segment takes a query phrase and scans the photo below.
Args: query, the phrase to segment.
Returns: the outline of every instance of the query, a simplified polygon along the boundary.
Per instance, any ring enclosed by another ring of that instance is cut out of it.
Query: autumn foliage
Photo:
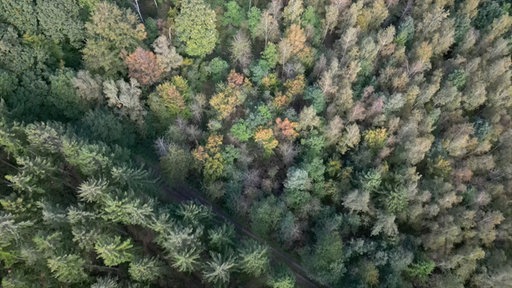
[[[128,68],[129,72],[129,76],[136,79],[142,85],[146,86],[154,84],[160,80],[164,71],[162,67],[158,63],[156,55],[153,52],[145,50],[139,47],[133,53],[129,55],[125,58],[125,62]]]
[[[276,121],[276,125],[277,129],[282,136],[286,139],[292,140],[296,138],[299,134],[296,130],[296,128],[298,125],[298,123],[290,121],[287,117],[283,121],[281,118],[277,118]]]

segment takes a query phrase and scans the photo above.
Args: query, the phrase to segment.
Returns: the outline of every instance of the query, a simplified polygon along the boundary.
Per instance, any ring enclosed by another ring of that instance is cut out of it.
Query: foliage
[[[58,257],[48,260],[48,266],[51,271],[60,282],[69,283],[79,283],[85,280],[87,276],[84,270],[84,266],[85,262],[80,256],[76,255],[66,255],[64,256]]]
[[[112,77],[124,73],[125,69],[121,56],[122,51],[132,52],[135,48],[139,46],[146,35],[143,24],[139,24],[136,16],[130,10],[122,10],[115,5],[105,2],[101,2],[94,6],[91,17],[91,21],[85,24],[86,32],[86,44],[82,51],[85,64],[89,71]]]
[[[407,270],[407,273],[412,277],[419,278],[417,279],[425,281],[432,272],[436,266],[434,262],[432,261],[422,261],[424,262],[415,263],[410,266]]]
[[[298,286],[359,287],[506,287],[510,282],[511,235],[512,121],[511,4],[507,0],[429,1],[370,0],[358,1],[272,1],[168,0],[144,1],[76,0],[0,0],[0,177],[0,271],[2,287],[179,287]]]
[[[203,57],[208,54],[211,53],[215,46],[216,40],[217,42],[218,33],[215,26],[216,16],[215,12],[208,7],[208,5],[201,0],[185,0],[181,2],[180,12],[175,20],[177,37],[186,45],[185,52],[191,56]]]
[[[130,79],[129,83],[122,80],[122,79],[115,82],[113,80],[107,81],[103,83],[103,91],[107,100],[108,106],[114,109],[114,111],[121,115],[126,116],[131,120],[141,126],[144,121],[144,117],[146,112],[141,101],[141,92],[139,84],[136,79]]]
[[[268,155],[272,153],[274,148],[278,147],[278,141],[276,140],[272,130],[268,129],[260,128],[255,133],[254,138],[255,142],[256,142],[262,146],[266,154]]]
[[[260,277],[265,273],[268,268],[269,263],[268,252],[267,248],[255,242],[247,242],[240,251],[240,255],[241,269],[246,273],[252,276],[256,277]]]
[[[132,53],[125,58],[125,62],[128,68],[129,74],[130,77],[135,79],[142,85],[150,85],[158,82],[164,71],[162,67],[160,67],[155,54],[150,51],[146,51],[139,47]]]

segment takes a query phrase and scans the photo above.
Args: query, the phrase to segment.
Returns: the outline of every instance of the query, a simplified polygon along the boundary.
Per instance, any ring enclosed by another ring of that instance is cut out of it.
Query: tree
[[[253,241],[245,242],[239,252],[240,263],[242,271],[252,276],[257,278],[263,276],[267,271],[269,263],[268,252],[267,248]]]
[[[278,39],[280,33],[279,29],[279,25],[276,19],[269,10],[265,10],[262,14],[257,14],[253,12],[255,16],[260,15],[260,21],[254,28],[253,32],[253,36],[262,40],[264,40],[266,46],[270,40],[272,42]]]
[[[311,270],[312,275],[321,283],[325,285],[331,285],[335,286],[340,283],[341,278],[346,270],[344,263],[344,254],[343,243],[337,231],[322,231],[320,235],[317,235],[317,242],[310,249],[309,253],[303,256],[303,261]]]
[[[147,51],[139,47],[132,53],[125,58],[125,62],[128,68],[129,74],[130,77],[136,79],[140,84],[145,86],[154,84],[159,81],[164,71],[164,68],[160,66],[154,53],[150,51]]]
[[[275,230],[279,221],[281,217],[283,217],[287,207],[283,207],[284,203],[280,201],[272,195],[261,200],[255,204],[251,211],[251,226],[255,232],[259,235],[263,237],[269,237],[271,233]]]
[[[68,40],[73,47],[78,48],[82,46],[84,35],[84,25],[81,20],[80,13],[80,7],[75,1],[67,0],[46,1],[38,0],[36,6],[38,26],[43,34],[57,43],[67,42]]]
[[[203,57],[212,52],[215,46],[217,40],[218,34],[215,23],[216,21],[216,13],[207,6],[202,0],[184,0],[181,4],[179,15],[175,18],[175,25],[177,36],[185,45],[185,52],[191,56]]]
[[[96,109],[87,111],[80,121],[81,128],[83,133],[92,139],[111,144],[115,144],[126,147],[131,146],[134,142],[136,129],[128,123],[114,114],[113,112],[106,109]]]
[[[169,73],[173,69],[177,68],[181,65],[183,61],[183,57],[182,57],[176,52],[176,48],[172,46],[168,37],[164,35],[161,35],[157,38],[156,38],[152,45],[157,58],[158,67],[162,69],[165,73]]]
[[[50,94],[47,100],[55,107],[54,112],[56,114],[62,113],[66,117],[70,119],[78,119],[87,109],[89,104],[86,100],[81,98],[75,90],[72,81],[74,74],[68,70],[60,70],[54,75],[50,75]]]
[[[221,147],[223,139],[223,136],[219,135],[210,135],[208,138],[207,143],[205,147],[201,146],[197,147],[193,152],[194,158],[204,165],[204,171],[206,178],[210,181],[216,180],[218,178],[223,174],[225,161],[221,153]]]
[[[243,68],[247,67],[250,63],[252,58],[251,45],[250,41],[244,33],[241,30],[234,36],[231,48],[233,62],[237,63]]]
[[[290,1],[289,1],[287,6],[284,9],[283,16],[286,22],[289,23],[300,24],[298,23],[301,18],[302,13],[304,12],[303,1],[304,0],[292,0]]]
[[[87,275],[84,270],[84,266],[85,262],[79,255],[68,254],[63,256],[48,259],[48,267],[59,281],[65,283],[79,283],[83,282],[87,279]]]
[[[209,102],[212,107],[215,111],[219,120],[223,120],[227,118],[234,113],[236,109],[243,101],[243,97],[242,93],[239,89],[229,86],[223,89],[212,97]]]
[[[4,21],[11,24],[18,30],[22,33],[28,33],[34,35],[38,29],[37,18],[35,11],[34,1],[28,0],[19,1],[11,0],[7,1],[2,1],[0,4],[0,18]]]
[[[214,82],[217,83],[225,79],[226,76],[229,68],[229,64],[224,60],[218,57],[215,57],[215,58],[211,60],[207,69],[209,74]]]
[[[143,124],[146,112],[141,101],[141,91],[139,87],[139,83],[135,79],[131,78],[129,83],[123,80],[119,80],[115,82],[112,79],[103,83],[103,91],[107,100],[108,106],[112,107],[115,112],[127,117],[139,125]]]
[[[131,52],[141,45],[142,40],[147,36],[143,25],[138,22],[137,17],[129,10],[122,10],[115,5],[107,2],[99,2],[95,7],[92,13],[90,22],[85,24],[86,32],[86,44],[82,51],[85,64],[89,71],[112,77],[124,73],[125,69],[121,55],[121,51]]]
[[[262,146],[266,155],[270,155],[273,151],[273,149],[277,147],[279,143],[278,142],[275,138],[272,129],[267,129],[260,127],[255,133],[254,138],[255,142],[256,142]]]
[[[175,185],[180,184],[185,182],[185,178],[190,170],[191,167],[189,165],[192,159],[190,152],[175,144],[169,144],[166,148],[166,154],[160,158],[161,165],[163,169],[171,184],[171,185]]]
[[[131,278],[136,281],[141,282],[152,282],[156,280],[160,277],[162,271],[161,270],[162,263],[155,258],[148,258],[140,258],[136,260],[131,262],[129,266],[129,273]]]
[[[289,139],[292,140],[298,136],[300,134],[296,131],[296,127],[298,126],[298,123],[289,121],[288,117],[283,120],[282,119],[278,117],[276,121],[277,128],[279,132],[285,139]]]
[[[85,70],[81,70],[76,73],[76,76],[72,80],[73,87],[75,88],[76,92],[80,98],[87,103],[92,104],[96,104],[102,100],[102,92],[103,88],[102,85],[102,81],[100,77],[91,75],[89,71]]]
[[[224,12],[223,17],[222,23],[225,27],[226,26],[230,25],[234,27],[239,27],[245,19],[245,13],[244,11],[236,1],[230,1],[225,3],[225,7],[226,11]]]
[[[228,284],[230,280],[230,275],[235,268],[235,258],[231,256],[224,257],[220,254],[216,253],[212,253],[211,256],[212,260],[208,261],[203,272],[203,276],[207,282],[216,286],[223,286]]]

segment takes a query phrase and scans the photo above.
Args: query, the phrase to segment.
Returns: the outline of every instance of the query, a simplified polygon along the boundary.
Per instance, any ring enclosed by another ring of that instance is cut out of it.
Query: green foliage
[[[200,251],[193,249],[187,249],[175,252],[172,256],[174,262],[171,266],[181,272],[191,272],[196,271],[200,263],[201,258]]]
[[[275,68],[278,62],[278,56],[279,58],[277,46],[273,43],[269,43],[262,52],[261,55],[261,59],[264,61],[265,65],[268,69],[272,69]]]
[[[426,280],[433,271],[436,266],[435,262],[428,260],[430,261],[424,261],[410,265],[406,270],[409,276],[417,279],[423,282]]]
[[[322,90],[317,87],[316,87],[311,86],[306,88],[306,90],[304,94],[304,99],[311,101],[312,106],[316,111],[317,113],[321,113],[325,110],[326,106],[326,101],[325,96],[322,91]]]
[[[222,81],[226,77],[229,66],[229,64],[221,58],[217,57],[214,57],[210,62],[208,66],[208,72],[211,76],[214,82],[218,82]]]
[[[251,36],[254,38],[257,32],[256,32],[260,22],[261,16],[261,10],[255,6],[254,6],[250,8],[248,14],[248,23],[249,31],[251,32]]]
[[[151,202],[142,204],[140,199],[132,199],[127,195],[123,195],[123,198],[114,198],[106,197],[103,204],[104,208],[104,211],[101,216],[106,220],[116,223],[120,223],[128,225],[138,225],[142,227],[150,227],[150,221],[154,218],[154,214]]]
[[[296,282],[294,276],[290,270],[284,269],[282,268],[284,267],[278,267],[273,273],[267,284],[271,287],[274,288],[291,288],[296,287]]]
[[[507,13],[505,7],[506,9],[504,2],[501,6],[497,1],[484,1],[481,7],[478,11],[477,15],[473,21],[474,25],[477,29],[488,29],[491,25],[494,20],[498,18]]]
[[[408,192],[403,188],[399,187],[399,188],[390,190],[386,196],[385,204],[386,202],[386,208],[389,212],[394,214],[396,215],[402,212],[407,208],[408,200],[406,192]]]
[[[191,56],[203,57],[212,52],[215,46],[218,35],[215,25],[216,19],[216,15],[214,11],[210,9],[208,5],[201,0],[183,0],[181,4],[179,15],[175,18],[175,27],[178,38],[185,44],[185,52]]]
[[[154,258],[141,258],[131,262],[129,266],[129,270],[130,277],[136,281],[141,282],[152,282],[156,280],[162,273],[161,269],[162,263]]]
[[[233,246],[234,242],[233,242],[235,234],[234,227],[223,224],[222,226],[212,229],[208,231],[208,236],[210,247],[214,250],[221,252],[222,251],[226,251],[227,248]]]
[[[77,94],[72,84],[73,75],[71,71],[60,70],[56,75],[50,76],[50,92],[48,100],[55,108],[53,110],[57,113],[63,113],[66,118],[72,119],[76,119],[83,115],[87,108],[87,104]]]
[[[256,204],[254,208],[252,208],[250,218],[251,216],[251,226],[254,232],[259,235],[268,237],[271,232],[276,228],[280,218],[283,216],[285,209],[282,202],[278,201],[274,196],[270,196]]]
[[[245,13],[236,1],[230,1],[225,3],[225,9],[226,9],[223,15],[222,22],[224,26],[232,25],[234,27],[239,27],[242,23],[245,17]]]
[[[395,39],[395,42],[399,45],[405,46],[409,46],[414,36],[415,31],[414,22],[413,18],[409,17],[407,17],[405,21],[400,24],[397,35]]]
[[[145,43],[150,44],[154,42],[159,36],[158,24],[157,20],[154,19],[150,17],[151,18],[147,18],[144,23],[146,32],[147,32],[147,36],[145,40]]]
[[[120,236],[110,237],[109,236],[100,238],[94,247],[98,257],[102,259],[106,266],[116,266],[122,263],[132,261],[133,255],[131,251],[133,247],[133,245],[130,239],[122,240]]]
[[[0,185],[0,274],[2,287],[128,287],[193,286],[224,287],[246,286],[293,287],[312,281],[327,287],[506,287],[510,282],[510,185],[512,178],[511,73],[511,4],[507,0],[429,1],[376,0],[372,1],[251,1],[189,0],[123,1],[77,0],[4,0],[0,4],[0,177],[5,180]],[[133,12],[140,5],[142,15]]]
[[[462,70],[458,69],[448,75],[448,81],[452,82],[452,83],[457,89],[462,90],[465,86],[467,79],[467,74]]]
[[[28,0],[16,1],[18,0],[8,0],[0,2],[0,19],[4,22],[10,23],[12,25],[21,33],[27,33],[33,35],[36,33],[37,29],[37,17],[36,17],[34,1]]]
[[[99,2],[94,8],[89,22],[85,24],[86,32],[86,44],[82,51],[85,65],[89,71],[111,77],[126,73],[126,68],[120,55],[121,51],[131,52],[142,43],[141,42],[146,36],[143,25],[138,23],[137,17],[130,10],[122,10],[115,5],[104,2]]]
[[[175,213],[182,218],[185,223],[194,227],[199,227],[208,222],[212,216],[210,211],[207,207],[200,205],[195,204],[191,202],[188,202],[180,205]]]
[[[108,183],[104,180],[96,180],[90,179],[80,184],[78,188],[78,195],[82,201],[93,203],[102,203],[106,202],[108,196],[107,191],[108,187]]]
[[[82,46],[84,35],[84,25],[80,18],[80,8],[76,2],[71,0],[58,0],[52,1],[36,0],[37,20],[39,28],[43,34],[55,42],[60,43],[68,41],[73,47],[78,48]]]
[[[87,111],[81,120],[80,125],[83,133],[91,139],[111,144],[115,144],[128,147],[134,144],[135,138],[135,131],[134,127],[130,125],[112,113],[112,112],[105,109],[96,109]]]
[[[85,262],[79,255],[66,255],[63,256],[52,258],[48,260],[48,266],[51,271],[60,282],[69,283],[78,283],[82,282],[87,279],[87,275],[84,270],[84,266]]]
[[[187,175],[191,168],[190,164],[193,160],[190,152],[174,144],[169,144],[166,150],[166,155],[160,158],[160,164],[164,172],[170,183],[177,184],[184,183]]]
[[[346,270],[344,263],[343,241],[341,241],[340,236],[337,231],[326,231],[321,234],[309,253],[305,257],[304,263],[309,267],[312,274],[316,279],[325,285],[330,285],[335,286],[338,284]]]
[[[212,253],[211,256],[212,260],[208,261],[205,266],[203,273],[204,279],[209,283],[217,287],[220,286],[224,286],[229,283],[231,274],[235,267],[235,258],[231,256],[224,257],[220,254],[216,253]]]
[[[31,72],[27,72],[26,74],[21,75],[18,79],[20,85],[16,91],[5,97],[5,102],[9,110],[11,117],[28,121],[35,121],[35,120],[48,117],[49,112],[45,104],[45,95],[48,95],[49,89],[47,83]]]
[[[237,123],[232,126],[230,131],[233,136],[237,139],[242,142],[247,142],[252,136],[252,132],[244,121],[242,121]]]
[[[269,257],[267,248],[253,241],[248,242],[244,243],[243,248],[240,249],[239,253],[241,269],[243,272],[257,278],[263,275],[267,271],[269,264]]]
[[[374,192],[377,191],[380,186],[382,182],[381,172],[380,174],[379,171],[373,170],[371,170],[364,174],[361,180],[361,186],[364,191]]]

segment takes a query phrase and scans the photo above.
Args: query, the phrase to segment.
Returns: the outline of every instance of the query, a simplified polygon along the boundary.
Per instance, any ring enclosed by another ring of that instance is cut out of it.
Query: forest
[[[512,287],[512,177],[512,3],[507,0],[0,0],[0,288],[60,287],[120,288],[125,287],[267,287],[271,288],[314,287],[479,288]]]

